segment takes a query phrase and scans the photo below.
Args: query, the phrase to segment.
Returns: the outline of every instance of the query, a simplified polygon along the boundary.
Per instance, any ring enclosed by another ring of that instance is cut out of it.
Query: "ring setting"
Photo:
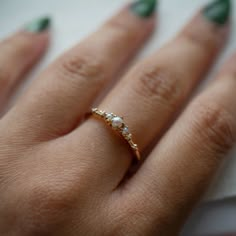
[[[109,113],[102,110],[100,110],[97,108],[92,108],[91,112],[95,117],[102,118],[105,122],[107,124],[115,131],[117,132],[124,138],[131,148],[136,157],[137,160],[139,161],[141,158],[138,146],[133,140],[132,135],[129,130],[128,126],[124,123],[124,118],[116,115],[113,113]]]

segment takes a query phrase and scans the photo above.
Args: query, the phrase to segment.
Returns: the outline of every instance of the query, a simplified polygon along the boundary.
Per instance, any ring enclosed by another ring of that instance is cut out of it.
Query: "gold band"
[[[138,145],[134,143],[132,139],[132,135],[129,131],[128,126],[124,123],[123,118],[116,115],[112,113],[108,113],[97,108],[92,108],[91,113],[96,117],[101,118],[114,130],[118,132],[127,142],[130,146],[135,156],[138,161],[141,159],[140,151],[139,153]]]

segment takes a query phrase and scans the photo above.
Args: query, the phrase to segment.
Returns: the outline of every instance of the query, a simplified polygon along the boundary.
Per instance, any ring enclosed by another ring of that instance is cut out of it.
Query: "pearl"
[[[123,119],[120,117],[116,117],[112,118],[112,127],[115,128],[121,128],[123,124]]]

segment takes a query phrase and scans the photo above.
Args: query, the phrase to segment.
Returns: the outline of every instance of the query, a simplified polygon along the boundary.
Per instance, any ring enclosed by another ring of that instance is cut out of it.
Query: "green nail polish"
[[[217,24],[222,25],[228,22],[230,16],[231,10],[231,1],[229,0],[215,0],[208,5],[207,5],[203,11],[204,16],[211,21]]]
[[[135,2],[131,5],[131,10],[137,15],[144,18],[149,17],[154,13],[157,5],[157,0],[139,0]]]
[[[49,28],[50,27],[50,23],[51,21],[49,17],[42,17],[44,18],[40,18],[35,20],[31,22],[24,26],[25,30],[33,33],[38,33],[43,31]]]

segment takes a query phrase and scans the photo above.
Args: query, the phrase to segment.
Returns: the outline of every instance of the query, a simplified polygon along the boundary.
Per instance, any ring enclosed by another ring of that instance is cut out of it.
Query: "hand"
[[[110,80],[117,77],[154,29],[155,16],[154,11],[155,1],[141,0],[124,9],[106,23],[96,32],[64,54],[44,71],[39,76],[19,99],[12,109],[2,116],[0,124],[0,236],[29,236],[34,235],[79,236],[103,236],[174,235],[178,234],[193,207],[199,200],[223,158],[234,144],[236,132],[236,107],[234,98],[236,87],[236,55],[229,59],[212,82],[186,106],[183,113],[178,115],[178,120],[174,120],[200,80],[204,77],[227,38],[230,27],[229,19],[230,1],[224,0],[217,1],[200,11],[182,31],[170,42],[151,56],[136,65],[116,84],[101,101],[97,99]],[[33,23],[0,44],[0,98],[2,110],[14,86],[42,55],[48,45],[49,37],[49,19],[42,19]],[[101,109],[123,116],[135,141],[139,146],[143,159],[134,175],[126,178],[134,157],[129,146],[106,124],[92,116],[84,118],[86,114],[94,104]],[[147,149],[152,151],[145,155]]]

